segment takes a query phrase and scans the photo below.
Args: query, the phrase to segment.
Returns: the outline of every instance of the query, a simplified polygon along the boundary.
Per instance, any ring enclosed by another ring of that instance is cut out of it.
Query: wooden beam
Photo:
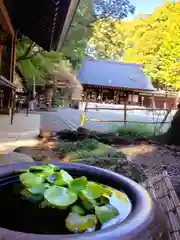
[[[0,0],[0,19],[1,23],[6,31],[10,33],[13,37],[15,34],[15,32],[13,27],[11,23],[10,16],[9,18],[8,12],[5,6],[4,5],[3,0]]]
[[[62,31],[58,42],[58,49],[61,49],[63,45],[64,41],[66,37],[72,22],[77,8],[80,1],[81,0],[71,0],[70,3],[69,9],[66,17]]]

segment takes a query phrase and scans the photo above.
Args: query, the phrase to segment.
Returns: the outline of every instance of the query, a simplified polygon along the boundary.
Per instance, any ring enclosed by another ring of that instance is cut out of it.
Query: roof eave
[[[134,88],[125,87],[117,86],[111,86],[101,85],[97,85],[89,83],[85,83],[79,82],[83,85],[86,86],[99,87],[104,88],[108,88],[113,89],[111,88],[118,89],[125,89],[126,91],[126,89],[135,91],[150,92],[152,91],[153,92],[156,90],[154,89],[148,89]]]
[[[64,43],[66,37],[70,28],[72,22],[76,11],[79,4],[80,0],[72,0],[70,4],[66,18],[64,24],[63,29],[60,35],[60,38],[59,39],[57,48],[54,50],[58,50],[61,49]]]

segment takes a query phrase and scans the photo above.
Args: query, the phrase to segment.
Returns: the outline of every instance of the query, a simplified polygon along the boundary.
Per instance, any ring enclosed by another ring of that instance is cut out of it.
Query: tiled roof
[[[85,60],[82,64],[81,68],[77,74],[77,78],[78,78],[81,84],[93,85],[100,86],[110,87],[123,88],[146,90],[150,91],[155,90],[152,84],[150,79],[146,76],[142,69],[140,65],[136,64],[122,63],[124,62],[105,60]]]

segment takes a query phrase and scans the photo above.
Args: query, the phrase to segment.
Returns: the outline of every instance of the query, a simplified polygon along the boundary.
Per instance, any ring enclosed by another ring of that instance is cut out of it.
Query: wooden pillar
[[[117,91],[116,95],[117,93],[116,100],[116,104],[119,104],[119,90],[117,90]]]
[[[103,102],[103,89],[101,88],[99,93],[100,95],[100,102]]]
[[[127,121],[126,123],[127,119],[127,106],[128,98],[128,94],[126,91],[126,96],[124,93],[124,125],[126,128]]]
[[[1,69],[1,73],[5,78],[11,82],[12,82],[12,63],[11,59],[12,59],[11,55],[13,51],[12,50],[12,40],[9,40],[6,46],[3,46],[1,62],[2,62]],[[4,92],[4,95],[3,108],[1,108],[1,113],[4,114],[9,114],[10,107],[12,94],[12,89],[8,87],[4,86],[3,88]]]
[[[8,15],[8,13],[4,5],[2,0],[0,0],[0,23],[3,27],[5,35],[4,41],[0,41],[2,42],[0,49],[1,47],[1,75],[3,75],[9,82],[13,83],[14,76],[15,58],[15,40],[16,38],[14,30],[11,24],[11,21]],[[4,86],[2,88],[4,95],[3,103],[3,107],[0,109],[0,113],[5,114],[9,114],[12,103],[13,95],[13,91],[11,88]]]
[[[14,82],[15,72],[16,56],[16,34],[14,34],[12,41],[12,47],[11,62],[11,80],[13,84]],[[13,122],[14,111],[15,105],[15,90],[13,89],[11,89],[11,100],[10,109],[11,121],[11,125]]]
[[[141,106],[144,106],[144,96],[141,96]]]
[[[155,100],[154,95],[152,95],[151,100],[152,107],[153,109],[156,108]]]

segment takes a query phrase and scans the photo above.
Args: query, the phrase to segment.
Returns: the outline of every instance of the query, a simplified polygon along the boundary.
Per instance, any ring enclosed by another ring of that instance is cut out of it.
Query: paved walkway
[[[16,148],[20,146],[32,146],[36,145],[38,141],[37,140],[36,138],[39,132],[40,126],[40,114],[30,114],[27,116],[23,113],[19,113],[21,114],[16,114],[14,117],[13,125],[10,124],[10,117],[6,115],[0,115],[0,154],[4,153],[8,153],[12,151]]]

